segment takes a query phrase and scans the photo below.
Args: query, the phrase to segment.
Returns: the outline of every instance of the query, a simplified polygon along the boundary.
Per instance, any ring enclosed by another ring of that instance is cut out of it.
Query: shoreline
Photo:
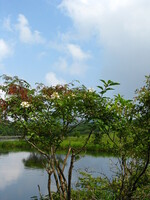
[[[0,140],[0,152],[3,151],[28,151],[26,150],[32,151],[35,149],[29,145],[26,141],[17,139],[18,140]],[[113,149],[109,150],[111,149],[107,146],[107,147],[103,144],[95,144],[89,143],[83,151],[99,153],[113,153],[112,151]],[[71,144],[72,148],[78,149],[82,148],[82,146],[83,144],[77,140],[78,141],[69,141],[65,140],[60,146],[61,147],[57,150],[60,151],[66,151]]]

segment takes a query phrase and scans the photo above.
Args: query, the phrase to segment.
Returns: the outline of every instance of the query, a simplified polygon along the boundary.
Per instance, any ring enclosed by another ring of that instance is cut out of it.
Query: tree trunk
[[[52,172],[48,172],[48,187],[49,199],[52,200],[53,200],[52,194],[51,191],[51,178]]]
[[[75,156],[75,154],[73,150],[72,151],[72,152],[70,164],[68,176],[68,189],[67,200],[71,200],[71,184],[72,176],[72,172],[74,165],[73,167]]]

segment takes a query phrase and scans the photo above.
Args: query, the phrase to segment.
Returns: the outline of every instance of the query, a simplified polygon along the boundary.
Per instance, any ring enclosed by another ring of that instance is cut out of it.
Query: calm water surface
[[[27,160],[33,156],[33,153],[27,152],[21,152],[13,153],[15,152],[11,152],[6,154],[0,153],[0,200],[31,200],[32,195],[33,196],[39,196],[38,188],[37,185],[40,185],[42,195],[43,194],[47,194],[47,175],[44,169],[30,167],[26,167],[22,161]],[[104,156],[100,156],[86,155],[74,163],[74,167],[73,176],[73,185],[72,185],[74,188],[79,176],[78,170],[82,171],[86,169],[90,172],[92,172],[94,176],[100,175],[102,173],[106,175],[110,178],[112,177],[113,173],[110,169],[112,165],[112,163],[116,163],[117,159],[113,157]],[[67,173],[68,164],[66,167],[66,175]],[[55,190],[55,188],[53,185],[53,189]]]

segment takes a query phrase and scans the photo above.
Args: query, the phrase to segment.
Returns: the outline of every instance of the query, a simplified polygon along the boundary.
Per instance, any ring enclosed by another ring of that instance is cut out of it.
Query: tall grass
[[[22,140],[16,140],[14,141],[0,141],[0,150],[1,152],[5,150],[10,151],[15,151],[32,150],[31,146],[26,142]],[[113,145],[110,143],[108,143],[108,139],[105,135],[105,137],[103,137],[99,144],[94,144],[94,139],[92,136],[91,138],[87,144],[85,148],[86,151],[105,152],[112,152],[113,150]],[[78,149],[82,148],[85,143],[86,139],[89,136],[87,135],[83,135],[79,137],[71,136],[67,137],[61,144],[59,150],[67,150],[70,146],[73,148]]]

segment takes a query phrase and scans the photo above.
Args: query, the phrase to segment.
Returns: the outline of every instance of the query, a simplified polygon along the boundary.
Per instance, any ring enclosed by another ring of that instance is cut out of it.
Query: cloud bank
[[[91,38],[95,39],[103,50],[103,57],[101,61],[103,67],[99,69],[99,73],[101,78],[110,79],[121,82],[121,91],[123,91],[124,95],[129,96],[133,95],[135,89],[141,85],[144,79],[144,75],[150,73],[150,60],[149,56],[150,48],[150,0],[107,0],[78,0],[74,1],[70,0],[63,0],[59,7],[64,13],[66,15],[72,19],[75,28],[81,38],[88,40]]]

